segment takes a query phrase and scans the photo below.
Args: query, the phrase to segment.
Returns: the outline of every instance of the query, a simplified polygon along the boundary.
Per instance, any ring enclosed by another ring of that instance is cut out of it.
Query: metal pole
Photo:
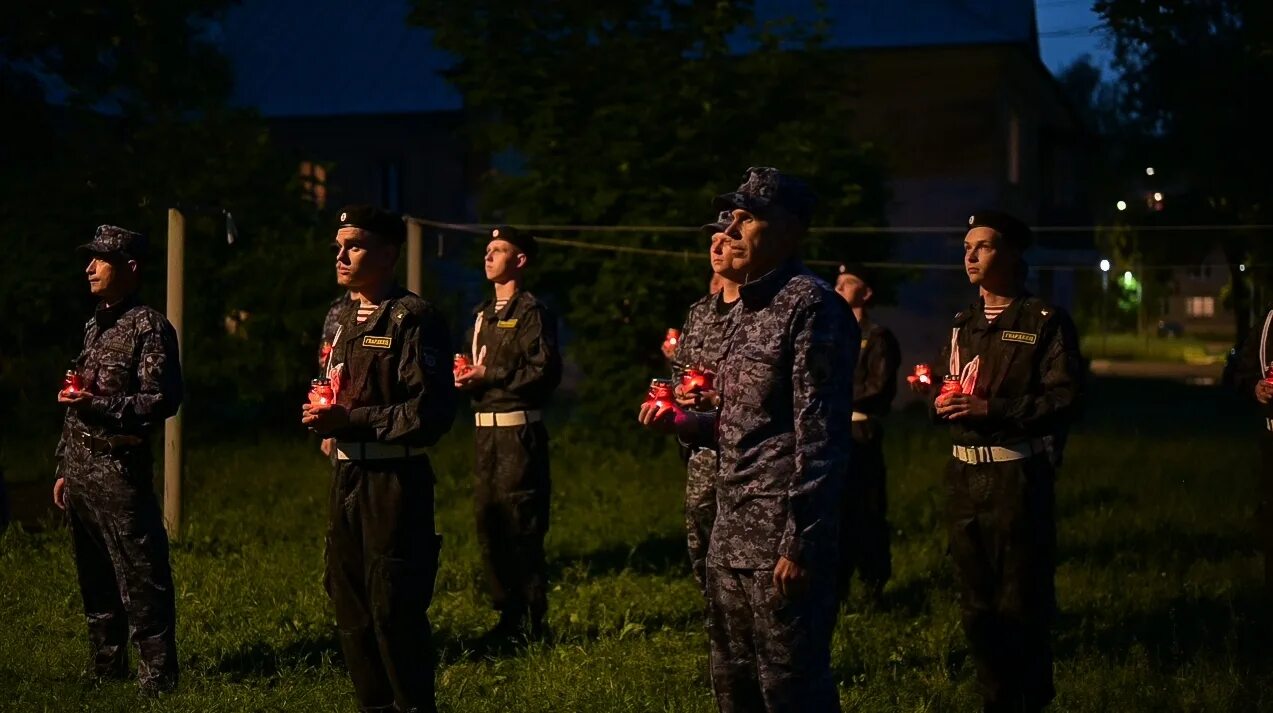
[[[422,294],[423,286],[423,232],[421,224],[410,219],[407,223],[407,285],[409,290],[418,295]]]
[[[183,407],[165,423],[164,492],[164,520],[170,539],[179,538],[182,504],[182,470],[183,460],[182,437],[182,419]],[[184,299],[184,252],[185,222],[183,214],[177,209],[171,207],[168,212],[167,275],[167,318],[174,328],[178,343],[178,352],[184,362],[181,346],[182,342]]]

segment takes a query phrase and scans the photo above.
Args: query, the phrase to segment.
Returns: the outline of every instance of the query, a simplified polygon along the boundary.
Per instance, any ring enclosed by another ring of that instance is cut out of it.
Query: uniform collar
[[[791,278],[804,271],[804,267],[799,259],[793,257],[756,280],[741,286],[739,292],[745,306],[751,309],[757,309],[768,305],[782,288],[789,282]]]
[[[138,304],[138,297],[135,292],[130,294],[114,305],[108,306],[103,302],[99,302],[95,309],[94,318],[99,325],[107,325],[112,324],[130,309]]]
[[[508,301],[504,307],[501,314],[496,312],[495,316],[502,319],[507,318],[515,309],[518,302],[524,293],[522,290],[518,289]],[[497,301],[495,297],[491,297],[480,304],[474,311],[474,315],[485,315],[488,310],[493,310],[494,306]]]

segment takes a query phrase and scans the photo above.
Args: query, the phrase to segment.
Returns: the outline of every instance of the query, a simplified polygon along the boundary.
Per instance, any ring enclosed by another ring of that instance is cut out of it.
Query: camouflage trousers
[[[329,503],[329,524],[326,546],[326,588],[334,607],[342,650],[361,710],[431,711],[435,711],[434,657],[431,626],[427,612],[434,592],[441,540],[434,530],[434,474],[426,457],[408,459],[365,461],[336,461]]]
[[[534,622],[541,622],[547,610],[547,581],[544,541],[548,529],[551,491],[547,432],[542,422],[517,426],[476,428],[475,433],[475,504],[477,533],[487,573],[493,607],[509,619],[520,620],[528,617]]]
[[[165,691],[176,686],[179,672],[175,636],[175,595],[169,556],[169,544],[161,512],[151,484],[150,454],[139,452],[110,456],[82,452],[68,455],[61,472],[67,479],[66,508],[79,584],[88,626],[91,675],[121,678],[128,674],[128,639],[137,646],[139,656],[137,678],[141,686]]]
[[[709,631],[711,676],[719,710],[723,713],[819,713],[840,711],[837,690],[830,671],[830,642],[836,610],[834,583],[829,573],[812,576],[809,589],[798,598],[783,598],[775,589],[772,570],[738,570],[709,562],[707,569],[710,620]]]
[[[991,711],[1039,711],[1054,697],[1050,628],[1056,609],[1054,581],[1056,550],[1054,499],[1054,470],[1047,456],[1016,461],[970,465],[952,459],[946,467],[947,527],[963,626],[970,646],[985,707]]]
[[[874,592],[880,592],[891,575],[890,526],[887,520],[886,467],[883,450],[883,432],[877,421],[856,421],[852,425],[853,447],[849,478],[842,499],[840,538],[840,562],[836,583],[838,599],[844,600],[848,595],[853,574],[858,573],[864,585]]]
[[[712,526],[716,516],[715,479],[717,467],[717,452],[712,449],[694,449],[688,458],[685,500],[685,520],[688,551],[693,575],[703,595],[707,596],[706,578],[707,556]]]

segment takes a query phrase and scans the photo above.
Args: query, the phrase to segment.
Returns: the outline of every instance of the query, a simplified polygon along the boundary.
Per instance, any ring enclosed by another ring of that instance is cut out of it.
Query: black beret
[[[871,270],[860,263],[847,262],[841,263],[838,267],[838,275],[847,274],[852,275],[856,277],[869,287],[873,287],[874,276]]]
[[[369,205],[350,205],[342,208],[339,218],[339,228],[351,227],[362,229],[375,234],[388,241],[395,243],[402,243],[406,237],[406,225],[401,215]]]
[[[817,200],[809,186],[801,179],[785,174],[773,167],[753,167],[748,169],[740,186],[733,192],[720,195],[713,200],[713,208],[720,210],[739,208],[760,214],[770,207],[779,207],[796,217],[806,227],[811,220]]]
[[[500,225],[492,228],[490,235],[491,239],[503,240],[510,243],[529,258],[534,258],[538,250],[538,244],[534,236],[529,233],[508,225]]]
[[[1029,247],[1032,241],[1032,231],[1024,222],[1005,212],[994,210],[986,210],[976,212],[968,218],[968,226],[970,230],[977,227],[986,227],[994,230],[1001,236],[1004,241],[1022,251]]]
[[[81,255],[99,255],[104,256],[119,255],[129,259],[141,261],[146,258],[148,251],[148,241],[145,235],[116,226],[108,225],[101,225],[96,230],[95,235],[92,241],[77,247],[77,252]]]

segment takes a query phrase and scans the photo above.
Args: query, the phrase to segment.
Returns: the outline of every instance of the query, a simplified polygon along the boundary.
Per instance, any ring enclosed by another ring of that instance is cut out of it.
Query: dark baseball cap
[[[992,229],[1000,235],[1004,242],[1022,251],[1029,247],[1032,241],[1032,231],[1023,221],[1005,212],[997,210],[983,210],[974,213],[968,219],[969,230],[978,227],[984,227]]]
[[[783,173],[773,167],[752,167],[747,170],[742,183],[735,191],[717,196],[713,201],[713,208],[720,210],[744,209],[762,215],[769,209],[775,207],[783,209],[798,219],[803,226],[808,226],[817,203],[816,196],[803,180]]]
[[[93,240],[77,247],[76,252],[81,256],[109,256],[118,255],[131,260],[144,261],[148,253],[148,241],[145,235],[121,227],[110,225],[102,225],[97,227]]]
[[[732,222],[732,211],[727,209],[719,212],[715,221],[700,226],[701,231],[710,237],[715,234],[720,232],[724,232]]]
[[[534,258],[538,251],[538,243],[534,236],[528,232],[520,230],[510,225],[500,225],[492,228],[490,235],[491,240],[503,240],[510,243],[529,258]]]
[[[406,225],[401,215],[369,205],[350,205],[343,208],[339,216],[339,228],[354,227],[373,233],[388,241],[395,243],[403,243],[406,238]]]

